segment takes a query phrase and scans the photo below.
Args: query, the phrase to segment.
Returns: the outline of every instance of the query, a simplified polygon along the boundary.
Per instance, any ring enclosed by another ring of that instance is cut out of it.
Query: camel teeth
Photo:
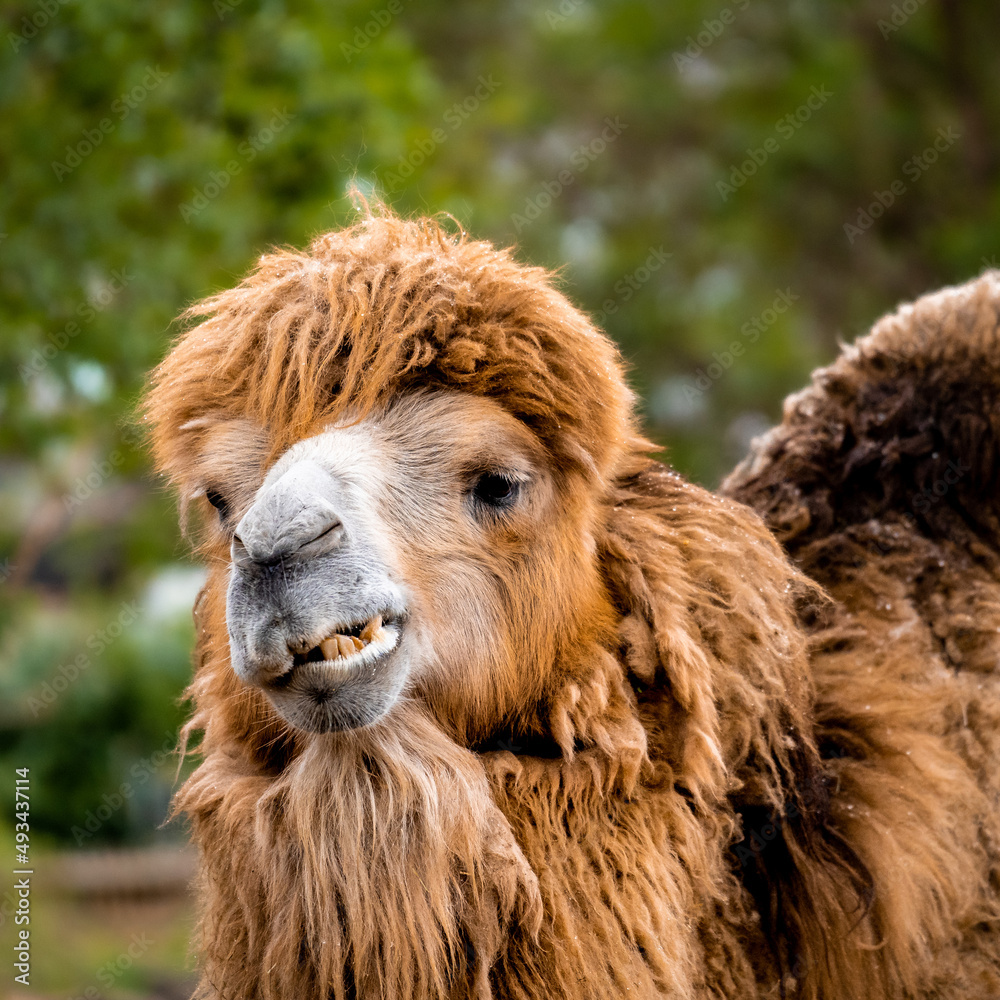
[[[370,620],[361,633],[361,639],[366,643],[371,642],[375,634],[382,627],[382,620],[381,616],[376,616]]]
[[[359,636],[337,633],[327,637],[317,645],[325,660],[335,660],[353,655],[362,650],[370,643],[376,640],[383,627],[383,620],[381,616],[374,616],[365,626]]]

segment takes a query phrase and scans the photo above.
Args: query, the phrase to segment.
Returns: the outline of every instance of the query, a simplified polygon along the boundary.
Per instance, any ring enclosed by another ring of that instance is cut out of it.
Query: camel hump
[[[721,491],[755,507],[790,550],[853,524],[903,519],[923,533],[940,539],[962,537],[1000,551],[1000,271],[994,269],[972,281],[923,296],[879,320],[868,334],[844,349],[831,366],[815,371],[810,386],[786,399],[782,423],[754,442],[749,455],[722,484]]]

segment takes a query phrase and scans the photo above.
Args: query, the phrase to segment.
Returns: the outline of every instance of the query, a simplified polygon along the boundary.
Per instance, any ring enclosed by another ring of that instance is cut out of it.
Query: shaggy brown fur
[[[230,668],[226,619],[229,535],[208,526],[201,543],[211,574],[197,605],[198,667],[191,688],[203,762],[176,798],[202,853],[201,997],[497,998],[603,1000],[612,997],[988,998],[1000,994],[1000,948],[995,929],[1000,695],[993,677],[1000,622],[996,515],[999,288],[994,278],[926,301],[884,324],[818,380],[726,490],[759,509],[801,566],[794,567],[756,513],[691,485],[647,457],[614,347],[553,289],[544,271],[517,266],[508,253],[386,214],[316,240],[307,252],[269,254],[243,283],[195,308],[206,319],[183,336],[155,374],[147,405],[157,461],[187,501],[218,481],[246,508],[277,455],[333,422],[358,419],[411,392],[448,388],[490,399],[530,430],[552,474],[562,513],[534,554],[510,531],[492,552],[514,582],[496,644],[533,651],[527,667],[500,657],[493,677],[417,687],[373,726],[323,735],[295,731]],[[949,457],[972,468],[916,519],[903,518],[913,491],[945,474]]]
[[[786,404],[784,422],[756,444],[751,454],[723,485],[723,492],[756,507],[801,569],[824,587],[834,600],[832,613],[809,624],[817,738],[839,792],[830,800],[836,823],[867,866],[876,890],[875,918],[886,946],[877,970],[887,983],[919,996],[1000,997],[998,912],[1000,761],[1000,520],[1000,272],[990,272],[974,282],[928,296],[884,319]],[[913,965],[901,958],[909,948]]]

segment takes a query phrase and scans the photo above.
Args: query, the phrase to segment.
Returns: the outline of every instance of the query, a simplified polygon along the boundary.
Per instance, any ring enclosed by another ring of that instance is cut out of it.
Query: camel
[[[556,288],[552,274],[430,219],[404,220],[382,207],[298,250],[268,252],[242,282],[189,309],[190,324],[152,375],[143,410],[157,467],[177,492],[181,517],[209,570],[194,610],[197,641],[185,744],[201,761],[174,799],[200,852],[199,997],[361,1000],[606,1000],[618,998],[976,999],[999,996],[1000,781],[1000,527],[996,507],[1000,430],[1000,273],[928,296],[884,319],[787,402],[783,418],[715,494],[689,482],[656,459],[657,448],[641,434],[618,349]]]

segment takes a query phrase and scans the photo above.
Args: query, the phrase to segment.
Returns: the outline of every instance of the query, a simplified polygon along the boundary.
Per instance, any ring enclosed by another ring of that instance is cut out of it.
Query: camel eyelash
[[[469,492],[473,500],[477,505],[494,513],[502,513],[512,508],[519,498],[524,484],[522,480],[509,473],[502,472],[484,471],[479,474],[474,481]]]
[[[230,512],[230,507],[228,502],[220,492],[209,487],[205,492],[205,496],[209,503],[219,511],[220,516],[223,521],[228,520]]]

